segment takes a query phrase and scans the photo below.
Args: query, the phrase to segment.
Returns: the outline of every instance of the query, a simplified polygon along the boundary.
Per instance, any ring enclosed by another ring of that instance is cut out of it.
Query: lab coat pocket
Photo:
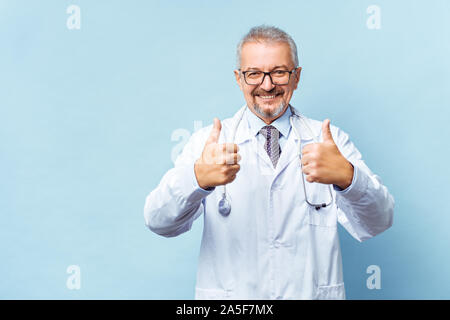
[[[227,299],[231,299],[232,294],[231,290],[213,289],[205,289],[196,287],[195,292],[195,299],[198,300],[212,300]]]
[[[328,286],[319,286],[317,292],[317,299],[320,300],[342,300],[346,299],[345,294],[345,292],[344,283],[340,283],[340,284]]]
[[[337,208],[334,202],[334,198],[331,190],[332,186],[318,183],[313,183],[306,181],[305,177],[300,172],[299,179],[303,179],[303,183],[301,187],[303,190],[303,195],[300,199],[301,202],[307,206],[307,218],[310,225],[325,227],[336,227],[337,223]],[[319,206],[318,211],[312,204],[322,205],[323,204],[328,204],[325,207]]]
[[[334,204],[330,204],[332,205],[326,207],[322,207],[318,210],[311,206],[308,206],[308,210],[309,224],[311,225],[323,227],[337,227],[337,209]]]

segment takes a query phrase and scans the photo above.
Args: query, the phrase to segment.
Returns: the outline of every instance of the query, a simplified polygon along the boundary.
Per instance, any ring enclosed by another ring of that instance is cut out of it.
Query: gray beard
[[[281,102],[279,106],[275,111],[271,112],[266,112],[256,103],[253,105],[255,112],[263,118],[275,118],[279,116],[283,111],[285,107],[286,106],[284,102]]]

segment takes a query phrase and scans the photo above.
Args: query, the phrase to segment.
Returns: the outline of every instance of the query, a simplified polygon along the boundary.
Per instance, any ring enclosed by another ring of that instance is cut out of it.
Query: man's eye
[[[251,78],[256,78],[260,77],[262,73],[260,72],[251,72],[247,73],[247,76]]]
[[[285,75],[286,71],[282,70],[275,70],[277,71],[273,71],[272,74],[275,76],[281,76]]]

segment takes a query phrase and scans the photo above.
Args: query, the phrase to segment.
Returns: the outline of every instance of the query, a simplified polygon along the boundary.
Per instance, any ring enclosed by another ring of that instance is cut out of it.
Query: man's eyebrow
[[[260,69],[255,67],[250,67],[245,70],[243,71],[260,71]]]
[[[273,70],[282,68],[289,69],[288,66],[284,65],[279,65],[274,67],[270,70],[272,71]],[[251,67],[245,70],[248,71],[260,71],[262,70],[256,67]]]
[[[278,65],[280,66],[276,66],[271,70],[282,68],[289,69],[288,66],[284,65]]]

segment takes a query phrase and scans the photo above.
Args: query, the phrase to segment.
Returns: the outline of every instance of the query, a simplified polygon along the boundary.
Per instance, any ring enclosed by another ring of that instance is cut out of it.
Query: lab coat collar
[[[239,109],[233,117],[233,122],[232,120],[233,126],[234,126],[238,125],[236,133],[235,142],[238,145],[252,139],[252,137],[248,122],[246,117],[247,115],[246,114],[251,110],[247,110],[247,106],[245,105]],[[242,118],[241,122],[238,124],[242,112],[246,112]]]
[[[296,125],[297,130],[301,136],[301,140],[311,140],[316,139],[318,140],[320,136],[320,132],[316,132],[315,133],[314,128],[308,118],[300,113],[296,108],[292,107],[296,116],[293,117],[293,123],[295,127]],[[294,134],[293,136],[294,136],[295,141],[298,141],[299,137],[298,136]],[[306,122],[310,128],[306,127]],[[310,134],[312,133],[315,135],[314,137]],[[302,118],[302,120],[299,119]]]

